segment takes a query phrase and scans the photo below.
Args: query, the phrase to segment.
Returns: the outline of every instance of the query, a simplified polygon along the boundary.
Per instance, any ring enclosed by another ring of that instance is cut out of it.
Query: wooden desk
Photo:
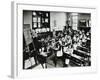
[[[85,58],[89,58],[90,57],[90,53],[85,52],[80,50],[75,50],[74,49],[73,54],[76,54],[77,55]]]
[[[70,59],[71,63],[72,62],[77,66],[85,66],[90,62],[84,59],[82,59],[82,57],[78,55],[74,54],[71,54],[63,53],[66,54],[66,58]]]

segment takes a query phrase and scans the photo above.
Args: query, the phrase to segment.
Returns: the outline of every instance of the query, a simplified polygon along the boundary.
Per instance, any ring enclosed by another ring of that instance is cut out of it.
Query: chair
[[[47,55],[45,51],[44,53],[44,48],[43,47],[39,49],[39,53],[38,58],[39,63],[41,64],[43,68],[47,68]],[[44,65],[45,65],[45,66],[44,67]]]
[[[57,52],[57,57],[62,57],[63,55],[62,49],[58,51]]]
[[[71,48],[69,49],[68,47],[64,47],[63,49],[64,55],[64,66],[69,66],[70,58],[71,54],[73,54],[73,49]]]

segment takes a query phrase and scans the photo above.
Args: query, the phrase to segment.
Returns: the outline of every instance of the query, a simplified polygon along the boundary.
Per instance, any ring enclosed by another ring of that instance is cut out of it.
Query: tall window
[[[33,11],[32,14],[32,29],[33,29],[38,33],[50,31],[50,12],[40,11]]]
[[[72,28],[75,30],[77,30],[78,26],[78,13],[72,13]]]

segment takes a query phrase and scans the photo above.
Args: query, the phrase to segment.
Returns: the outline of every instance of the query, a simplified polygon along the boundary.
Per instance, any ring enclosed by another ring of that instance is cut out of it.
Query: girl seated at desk
[[[61,42],[61,38],[59,39],[53,39],[52,42],[52,48],[51,46],[54,57],[54,60],[53,61],[56,68],[57,60],[62,58],[63,54],[62,51]]]
[[[46,49],[47,48],[43,47],[39,49],[39,53],[40,53],[39,57],[39,61],[43,68],[47,68],[47,63],[46,62],[47,56],[47,52],[45,51]]]
[[[63,58],[64,62],[63,60],[64,64],[62,65],[66,66],[70,66],[69,65],[70,60],[67,55],[71,55],[73,52],[72,44],[72,40],[69,36],[69,39],[68,37],[63,46],[63,54],[64,52]]]

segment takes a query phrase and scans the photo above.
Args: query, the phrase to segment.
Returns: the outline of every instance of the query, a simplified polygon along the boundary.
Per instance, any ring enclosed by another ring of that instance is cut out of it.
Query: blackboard
[[[32,43],[32,38],[31,31],[30,24],[24,24],[23,29],[24,36],[26,44],[26,45],[30,45],[28,44]]]

